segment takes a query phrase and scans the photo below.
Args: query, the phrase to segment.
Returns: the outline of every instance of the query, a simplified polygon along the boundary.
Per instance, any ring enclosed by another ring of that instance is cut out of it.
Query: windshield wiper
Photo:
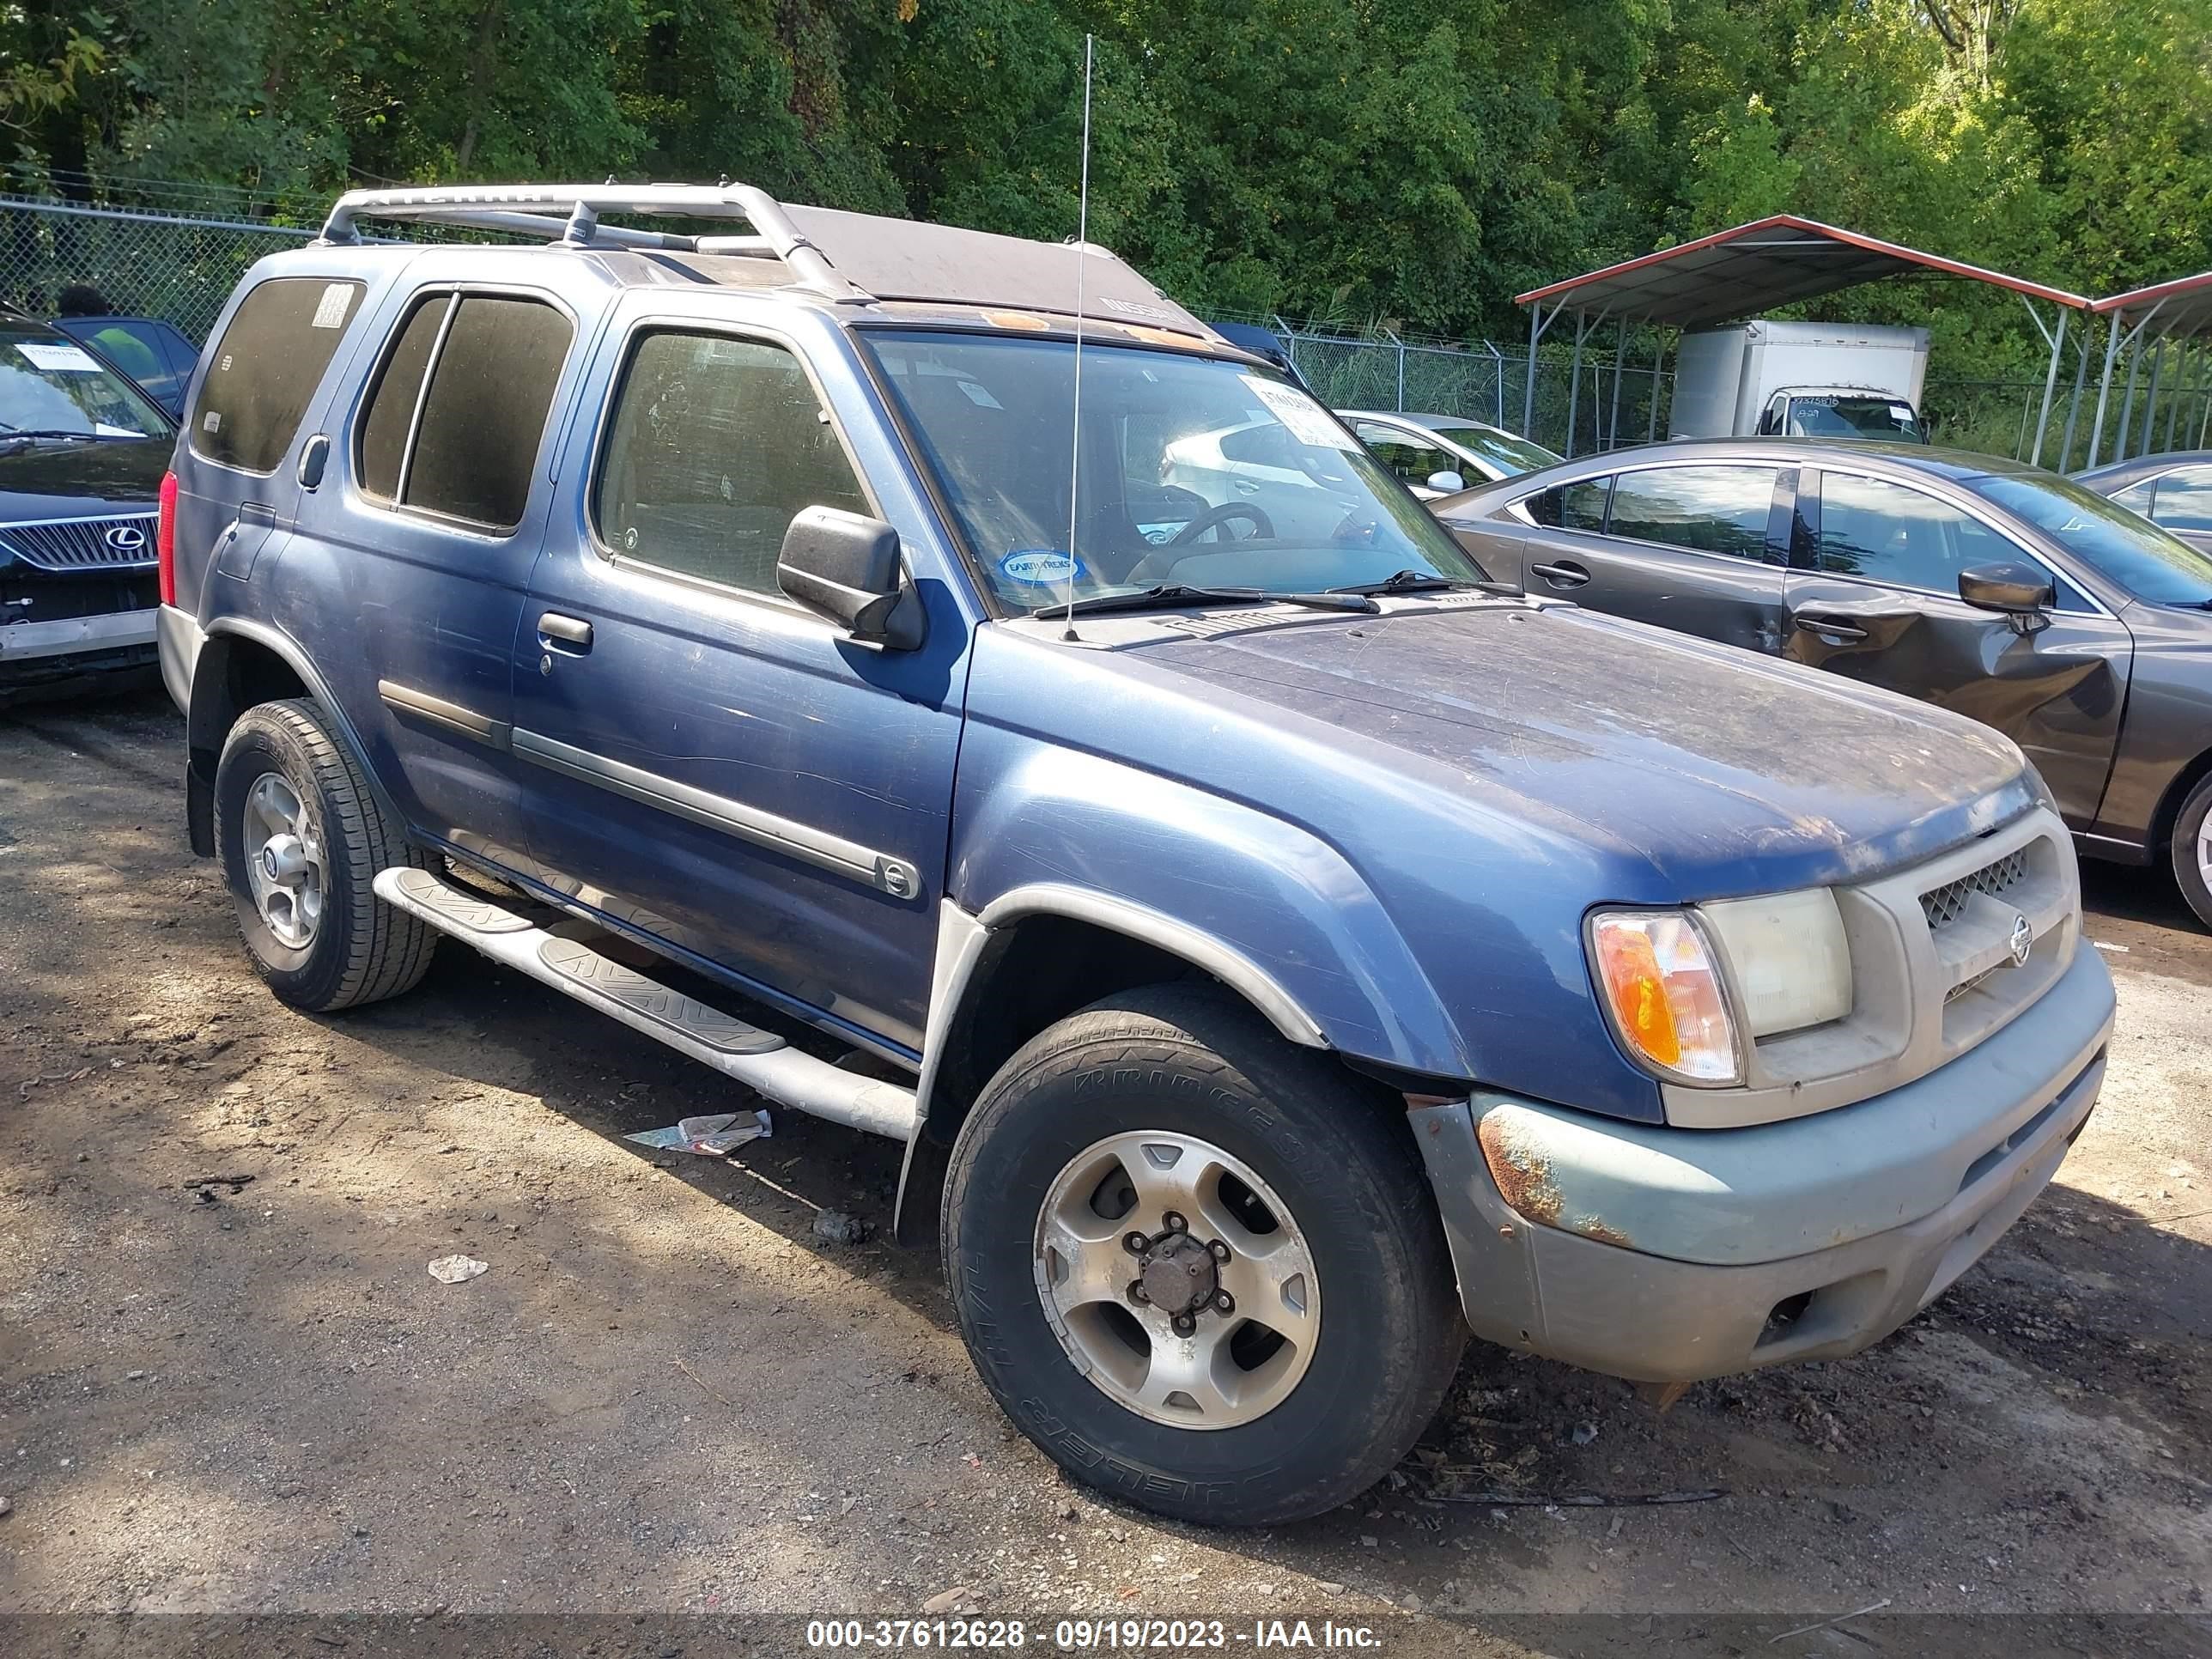
[[[0,441],[51,440],[100,441],[103,435],[90,431],[50,429],[10,429],[0,430]]]
[[[1280,592],[1253,587],[1214,588],[1169,582],[1126,592],[1095,594],[1075,599],[1071,606],[1066,602],[1036,606],[1031,616],[1079,615],[1118,609],[1133,610],[1217,603],[1251,603],[1278,602],[1328,611],[1369,613],[1380,610],[1371,599],[1350,592]]]
[[[1517,598],[1522,592],[1519,587],[1495,582],[1449,578],[1431,571],[1407,568],[1376,582],[1340,586],[1328,590],[1330,593],[1346,595],[1365,595],[1443,591],[1476,591]]]

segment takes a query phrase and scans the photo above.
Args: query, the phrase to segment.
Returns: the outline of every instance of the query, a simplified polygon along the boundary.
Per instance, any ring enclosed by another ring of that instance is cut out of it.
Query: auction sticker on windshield
[[[1302,444],[1351,451],[1358,448],[1358,441],[1310,397],[1293,387],[1248,374],[1239,377],[1261,403]]]
[[[16,349],[35,367],[47,373],[100,373],[100,365],[79,346],[24,342],[18,342]]]
[[[1066,584],[1071,580],[1080,581],[1087,572],[1079,560],[1057,550],[1024,550],[1013,551],[999,562],[998,570],[1010,581],[1025,585],[1044,586]]]

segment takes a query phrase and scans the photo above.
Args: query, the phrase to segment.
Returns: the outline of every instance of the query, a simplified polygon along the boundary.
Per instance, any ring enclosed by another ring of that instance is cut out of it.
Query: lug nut
[[[1125,1235],[1122,1243],[1124,1249],[1132,1255],[1142,1255],[1149,1246],[1150,1241],[1142,1232],[1133,1231]]]
[[[1187,1224],[1184,1218],[1178,1212],[1168,1212],[1163,1218],[1164,1230],[1171,1234],[1182,1234],[1187,1231]]]
[[[1210,1242],[1207,1247],[1215,1261],[1225,1263],[1230,1258],[1231,1254],[1229,1246],[1223,1241],[1217,1240]]]
[[[1217,1290],[1212,1299],[1212,1305],[1215,1310],[1224,1315],[1234,1314],[1235,1310],[1234,1297],[1226,1290]]]

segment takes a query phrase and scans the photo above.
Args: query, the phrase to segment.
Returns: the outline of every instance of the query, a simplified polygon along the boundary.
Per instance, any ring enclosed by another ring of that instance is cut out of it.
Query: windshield
[[[1085,342],[1082,360],[1082,452],[1077,466],[1075,547],[1069,547],[1074,349],[1072,341],[870,330],[866,336],[998,599],[1025,612],[1065,599],[1071,574],[1077,599],[1168,585],[1296,592],[1381,581],[1405,570],[1479,581],[1484,575],[1427,512],[1317,402],[1279,376],[1241,363]]]
[[[1540,445],[1492,428],[1480,426],[1462,425],[1434,428],[1439,435],[1498,469],[1500,477],[1517,475],[1553,465],[1564,458]]]
[[[1923,442],[1926,436],[1911,404],[1880,395],[1792,394],[1789,406],[1790,435],[1813,438],[1875,439]]]
[[[76,342],[44,331],[0,330],[0,442],[11,433],[64,434],[103,438],[167,438],[174,428],[151,401]]]
[[[2212,608],[2212,559],[2146,519],[2070,480],[2045,476],[1985,477],[1970,482],[1974,490],[2043,531],[2063,547],[2138,599],[2153,604]]]

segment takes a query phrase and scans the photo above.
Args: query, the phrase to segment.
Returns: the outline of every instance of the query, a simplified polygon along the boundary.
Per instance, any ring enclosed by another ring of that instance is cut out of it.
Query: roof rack
[[[703,186],[677,184],[623,185],[460,185],[346,192],[335,203],[322,230],[321,244],[351,246],[362,241],[356,222],[362,217],[445,223],[532,235],[574,247],[605,246],[776,258],[787,266],[802,286],[833,301],[866,303],[875,297],[840,273],[827,256],[798,230],[781,204],[757,187],[740,185]],[[719,236],[651,231],[599,223],[600,214],[672,214],[694,218],[737,220],[751,226],[752,234]]]

